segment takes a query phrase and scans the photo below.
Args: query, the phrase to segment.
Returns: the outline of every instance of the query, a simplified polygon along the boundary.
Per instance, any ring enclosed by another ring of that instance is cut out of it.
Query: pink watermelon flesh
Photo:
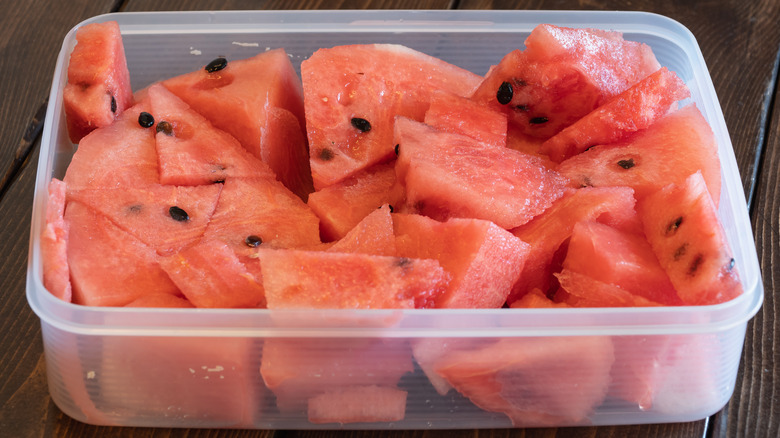
[[[627,233],[594,221],[582,221],[574,226],[563,265],[564,270],[568,270],[585,275],[597,281],[613,285],[633,295],[637,295],[655,303],[666,305],[678,305],[682,304],[668,276],[659,263],[652,249],[643,235]]]
[[[442,269],[437,261],[350,253],[338,253],[315,251],[287,250],[263,250],[259,252],[268,309],[330,308],[367,309],[431,308],[447,286],[449,275]]]
[[[441,395],[447,395],[453,387],[440,375],[436,371],[436,365],[438,360],[452,351],[479,347],[482,340],[475,338],[420,338],[411,340],[412,353],[415,360],[434,388]]]
[[[435,370],[447,380],[453,387],[479,407],[487,411],[504,413],[511,419],[515,427],[532,427],[582,424],[587,421],[587,416],[604,400],[610,381],[610,370],[614,360],[613,346],[610,337],[577,337],[544,338],[508,338],[495,341],[486,340],[482,346],[476,348],[451,352],[437,361]]]
[[[548,154],[553,161],[560,162],[595,145],[615,143],[635,132],[645,129],[676,106],[677,101],[690,97],[690,93],[683,81],[674,73],[663,67],[596,109],[544,142],[540,152]]]
[[[113,124],[94,131],[82,139],[69,165],[63,180],[67,186],[68,194],[75,190],[105,188],[137,188],[159,183],[158,160],[155,147],[154,130],[140,126],[138,119],[140,112],[149,111],[148,102],[142,102],[125,111]]]
[[[678,184],[671,184],[652,194],[638,204],[638,211],[643,223],[646,236],[661,264],[667,272],[679,295],[685,304],[716,304],[733,299],[743,292],[735,266],[735,262],[724,231],[704,178],[700,172],[696,172]]]
[[[649,46],[630,41],[625,41],[620,33],[599,31],[590,29],[574,29],[543,24],[536,27],[525,41],[526,51],[516,50],[508,54],[488,74],[472,97],[476,101],[505,111],[511,123],[518,127],[524,134],[539,138],[549,138],[653,72],[661,68]]]
[[[396,115],[422,121],[433,93],[439,89],[467,97],[479,83],[481,77],[441,60],[399,45],[376,44],[342,46],[319,50],[302,62],[301,69],[306,109],[306,122],[309,144],[311,169],[315,189],[321,189],[338,182],[372,165],[389,160],[393,157],[393,126]]]
[[[560,272],[555,274],[561,287],[554,295],[554,301],[564,303],[572,307],[648,307],[661,306],[662,304],[647,299],[640,295],[635,294],[614,284],[599,281],[588,275],[572,271],[565,268]]]
[[[123,306],[145,295],[152,294],[165,294],[180,295],[179,290],[160,267],[158,255],[155,250],[113,224],[108,218],[77,201],[68,202],[65,212],[65,218],[70,227],[68,239],[68,262],[71,273],[74,303],[93,306]]]
[[[132,88],[119,26],[115,20],[103,23],[94,23],[85,25],[77,30],[76,35],[77,43],[70,56],[68,67],[68,82],[63,91],[63,104],[70,141],[78,144],[82,138],[94,129],[109,125],[126,109],[133,104]]]
[[[500,308],[504,304],[513,284],[517,281],[530,249],[529,245],[491,222],[477,219],[451,219],[445,222],[439,222],[421,215],[393,214],[393,224],[396,235],[397,254],[402,257],[436,259],[452,277],[446,292],[436,300],[436,308]]]
[[[70,281],[70,273],[67,258],[68,235],[69,225],[64,218],[66,191],[65,183],[53,177],[48,186],[49,195],[46,210],[46,224],[41,236],[41,257],[43,265],[43,285],[50,293],[66,302],[70,302],[72,298],[72,289]]]
[[[411,355],[405,340],[372,338],[308,339],[289,338],[285,339],[267,338],[264,343],[260,370],[264,383],[274,393],[279,410],[283,413],[288,413],[305,410],[310,399],[321,394],[339,390],[351,386],[378,386],[391,388],[395,387],[403,375],[414,370]]]
[[[203,235],[215,210],[222,188],[220,183],[206,186],[172,186],[152,185],[141,188],[79,190],[71,193],[71,200],[79,201],[109,218],[113,223],[162,255],[169,255],[197,242]]]
[[[465,97],[442,91],[438,91],[432,94],[429,108],[425,115],[423,122],[442,131],[465,135],[487,144],[503,147],[507,145],[507,118],[504,113],[484,105],[479,104]]]
[[[640,201],[649,194],[670,183],[680,183],[692,173],[700,170],[705,178],[709,191],[717,207],[719,201],[721,184],[720,163],[713,131],[694,103],[665,116],[648,128],[625,141],[614,144],[596,146],[561,163],[558,170],[580,186],[628,186],[634,188],[636,200]]]
[[[367,215],[384,204],[389,204],[396,210],[404,201],[404,188],[397,182],[393,164],[380,164],[364,170],[346,179],[310,194],[308,200],[308,204],[312,210],[320,219],[320,231],[323,240],[328,241],[337,240],[343,237]]]
[[[312,397],[308,402],[308,420],[314,424],[331,423],[386,422],[402,421],[405,415],[407,392],[396,388],[371,385],[369,386],[351,386],[323,393]]]
[[[197,307],[209,308],[266,307],[261,279],[256,278],[239,259],[233,250],[223,242],[216,240],[202,240],[196,245],[188,247],[177,253],[161,259],[160,263],[162,268],[190,302]]]
[[[284,49],[274,49],[243,60],[229,60],[225,68],[214,72],[208,72],[203,69],[163,81],[163,85],[210,121],[217,128],[225,131],[234,137],[253,155],[269,165],[286,187],[303,199],[312,191],[306,141],[304,131],[303,94],[301,84]]]
[[[563,194],[566,179],[543,165],[540,159],[506,148],[498,148],[484,144],[465,136],[442,132],[422,123],[400,117],[395,124],[395,143],[401,145],[395,173],[406,188],[407,203],[423,214],[441,220],[451,217],[474,218],[492,221],[502,228],[510,229],[522,225],[544,211]]]
[[[188,300],[186,298],[168,294],[152,294],[148,295],[145,295],[125,305],[124,307],[157,308],[194,308],[195,306]]]
[[[510,306],[512,308],[566,308],[571,306],[565,302],[557,302],[552,300],[539,289],[534,289],[527,293],[520,298],[512,302]]]
[[[546,211],[527,224],[511,231],[515,235],[532,246],[523,270],[508,299],[509,304],[534,289],[539,289],[546,294],[553,288],[552,276],[554,267],[553,261],[559,248],[568,240],[576,223],[583,220],[595,220],[621,228],[642,231],[634,207],[633,190],[625,187],[615,187],[613,188],[586,188],[575,190],[571,189]]]
[[[155,120],[156,130],[155,141],[159,164],[160,182],[164,184],[181,185],[200,185],[223,181],[229,177],[273,176],[274,174],[268,166],[247,152],[236,139],[229,134],[212,126],[206,119],[161,85],[157,84],[150,87],[147,91],[151,113]],[[162,122],[167,122],[171,127],[170,133],[160,128]]]
[[[369,214],[344,237],[328,248],[327,251],[334,252],[359,253],[386,256],[393,256],[397,255],[396,244],[393,228],[393,218],[391,217],[389,205],[385,205]]]

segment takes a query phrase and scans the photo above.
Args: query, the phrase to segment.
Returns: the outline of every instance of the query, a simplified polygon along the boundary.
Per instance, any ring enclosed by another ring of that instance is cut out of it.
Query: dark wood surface
[[[393,438],[400,437],[656,437],[780,437],[780,355],[778,305],[773,295],[780,278],[780,115],[777,78],[780,46],[780,3],[776,0],[504,0],[382,0],[369,1],[305,0],[278,1],[206,0],[177,1],[169,0],[71,0],[67,2],[35,0],[22,2],[0,1],[0,140],[0,173],[14,167],[0,193],[0,382],[0,437],[272,437],[276,438],[371,437]],[[91,426],[74,421],[59,411],[48,394],[39,321],[30,309],[25,298],[25,280],[38,140],[28,155],[15,156],[28,125],[48,94],[58,51],[65,32],[85,18],[111,11],[234,9],[259,9],[266,9],[572,9],[641,10],[659,13],[680,21],[692,31],[700,45],[720,99],[737,158],[749,206],[766,295],[762,310],[748,325],[744,351],[734,394],[727,406],[711,418],[693,423],[557,429],[365,432],[301,431],[250,431],[116,428]]]

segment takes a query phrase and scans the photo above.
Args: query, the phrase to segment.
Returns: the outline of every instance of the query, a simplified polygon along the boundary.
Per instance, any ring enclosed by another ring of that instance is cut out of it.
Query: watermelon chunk
[[[554,171],[546,168],[538,158],[506,148],[498,148],[484,144],[466,136],[442,132],[422,123],[400,117],[395,124],[395,143],[401,145],[395,173],[406,188],[407,203],[423,214],[441,220],[451,217],[474,218],[492,221],[502,228],[510,229],[522,225],[544,211],[557,199],[562,196],[567,180]]]
[[[407,392],[396,388],[372,385],[368,386],[351,386],[323,393],[312,397],[308,402],[308,417],[309,421],[316,424],[329,423],[384,422],[401,421],[405,416]]]
[[[635,294],[614,284],[597,280],[590,276],[564,268],[561,272],[555,274],[561,287],[555,294],[555,301],[560,301],[572,307],[648,307],[661,306],[659,302],[652,301],[640,295]]]
[[[360,253],[387,256],[397,256],[396,241],[393,229],[393,218],[391,217],[389,205],[385,205],[369,214],[360,222],[343,238],[333,244],[326,250],[332,252],[339,252]]]
[[[540,152],[548,154],[553,161],[560,162],[595,145],[614,143],[637,131],[645,129],[676,106],[676,102],[690,96],[689,91],[682,80],[674,73],[663,67],[575,122],[542,144]]]
[[[160,308],[194,308],[195,306],[188,300],[186,298],[168,294],[151,294],[149,295],[145,295],[125,305],[125,307]]]
[[[66,191],[65,183],[53,177],[48,186],[49,194],[46,211],[46,224],[41,236],[41,257],[43,261],[43,285],[50,293],[66,302],[70,302],[72,298],[72,289],[70,281],[70,273],[67,258],[67,248],[69,224],[64,218]]]
[[[216,127],[232,135],[253,155],[266,163],[292,192],[304,199],[312,191],[306,141],[304,131],[303,94],[300,81],[284,49],[274,49],[243,60],[230,60],[225,68],[211,72],[202,69],[163,81],[163,85],[205,117]]]
[[[687,304],[716,304],[733,299],[743,292],[735,266],[735,262],[704,178],[700,172],[696,172],[678,184],[670,184],[648,197],[638,205],[638,211],[643,223],[647,238],[661,264],[667,272],[681,299]]]
[[[94,129],[109,125],[126,109],[133,104],[132,88],[119,26],[115,20],[103,23],[93,23],[85,25],[77,30],[76,35],[77,43],[70,56],[68,67],[68,82],[63,91],[63,104],[69,137],[73,143],[79,143],[82,138]]]
[[[422,122],[443,131],[465,135],[482,142],[500,147],[506,146],[507,140],[507,118],[504,113],[484,105],[479,104],[465,97],[442,91],[438,91],[432,94],[429,108]]]
[[[320,189],[340,181],[372,165],[389,160],[393,157],[393,126],[396,115],[422,121],[434,91],[443,90],[462,96],[469,96],[481,80],[479,76],[438,59],[403,46],[386,44],[341,46],[319,50],[301,64],[301,70],[306,110],[306,125],[309,141],[311,170],[315,189]]]

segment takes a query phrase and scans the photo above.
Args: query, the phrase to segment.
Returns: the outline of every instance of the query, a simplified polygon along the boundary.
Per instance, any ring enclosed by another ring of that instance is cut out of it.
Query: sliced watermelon
[[[431,95],[437,90],[444,90],[460,96],[469,96],[481,79],[479,76],[438,59],[399,45],[375,44],[342,46],[319,50],[301,64],[306,110],[306,122],[310,151],[311,170],[315,188],[320,189],[338,182],[369,166],[391,159],[393,155],[393,123],[397,115],[422,120],[431,100]]]
[[[692,173],[701,170],[713,200],[718,205],[721,185],[720,164],[713,132],[694,103],[665,116],[648,128],[626,141],[614,144],[596,146],[561,163],[558,170],[580,186],[628,186],[634,189],[638,201],[669,183],[680,183]]]
[[[308,418],[311,423],[319,424],[326,423],[389,422],[399,421],[404,418],[406,408],[407,392],[396,388],[371,385],[369,386],[350,386],[326,392],[312,397],[308,402]]]
[[[643,223],[647,238],[661,264],[667,272],[681,299],[687,304],[716,304],[730,300],[740,295],[743,291],[735,266],[734,259],[704,178],[700,172],[696,172],[678,184],[670,184],[657,192],[650,195],[638,205],[638,211]]]
[[[160,182],[164,184],[185,185],[198,185],[224,181],[229,177],[251,177],[263,175],[273,177],[273,172],[268,166],[247,152],[235,138],[223,131],[213,127],[204,117],[194,111],[184,102],[161,85],[157,84],[150,87],[147,92],[151,114],[154,118],[156,129],[155,141],[159,164]],[[161,123],[167,123],[171,129],[161,129]]]
[[[466,136],[439,131],[425,124],[404,118],[398,118],[395,125],[395,143],[401,145],[395,173],[406,188],[407,203],[423,214],[441,220],[451,217],[474,218],[492,221],[503,228],[509,229],[522,225],[545,210],[562,195],[567,180],[554,171],[546,168],[538,158],[506,148],[498,148],[484,144]]]
[[[690,93],[683,81],[674,73],[663,67],[596,109],[544,142],[540,152],[548,154],[553,161],[560,162],[595,145],[614,143],[637,131],[645,129],[671,110],[675,109],[677,101],[689,97]]]
[[[70,273],[67,258],[67,248],[69,224],[64,218],[66,191],[65,183],[53,177],[48,186],[49,195],[46,210],[46,224],[41,236],[41,256],[43,264],[43,285],[50,293],[66,302],[70,302],[72,298],[72,289],[70,281]]]
[[[77,43],[70,56],[68,67],[68,82],[63,91],[63,104],[70,141],[78,144],[82,138],[94,129],[109,125],[126,109],[133,104],[132,88],[119,26],[115,20],[103,23],[93,23],[85,25],[77,30],[76,35]]]
[[[308,204],[312,210],[320,219],[320,230],[323,240],[328,241],[341,239],[368,214],[386,203],[397,209],[404,201],[405,196],[403,187],[397,181],[393,164],[380,164],[364,170],[346,179],[310,194],[308,200]]]
[[[529,245],[491,222],[477,219],[451,219],[445,222],[439,222],[424,216],[404,214],[393,214],[393,224],[396,235],[397,254],[402,257],[436,259],[452,277],[446,292],[436,302],[436,308],[499,308],[504,304],[513,284],[517,281],[530,249]]]
[[[559,290],[555,295],[555,301],[560,301],[572,307],[652,307],[661,306],[662,304],[648,299],[614,284],[597,280],[590,276],[564,268],[561,272],[555,274],[563,291]]]
[[[229,60],[223,69],[209,72],[205,68],[164,81],[163,85],[205,117],[216,127],[227,132],[237,139],[249,152],[270,166],[280,180],[293,192],[304,199],[312,189],[311,184],[307,149],[304,132],[303,95],[300,81],[284,49],[274,49],[244,60]]]
[[[293,250],[260,250],[259,255],[268,307],[273,309],[328,308],[371,309],[405,308],[431,308],[445,290],[450,276],[442,269],[437,261],[397,257],[377,256],[364,254]]]
[[[438,91],[432,94],[429,108],[425,115],[423,122],[440,130],[468,136],[485,143],[494,145],[498,147],[504,147],[507,143],[507,118],[504,113],[484,105],[479,104],[467,98],[443,91]]]
[[[125,305],[125,307],[160,308],[194,308],[195,306],[188,300],[186,298],[168,294],[151,294],[149,295],[145,295]]]
[[[534,289],[511,303],[510,308],[561,308],[572,307],[565,302],[557,302],[552,300],[539,289]]]
[[[332,252],[360,253],[387,256],[397,256],[396,241],[393,229],[393,221],[389,205],[385,205],[369,214],[361,221],[343,238],[336,242],[326,250]]]

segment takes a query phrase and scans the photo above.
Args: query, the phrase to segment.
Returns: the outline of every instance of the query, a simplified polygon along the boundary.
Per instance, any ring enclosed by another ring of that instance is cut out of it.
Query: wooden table
[[[778,313],[780,306],[774,299],[775,286],[780,279],[780,234],[777,229],[780,218],[780,112],[778,77],[780,56],[780,3],[776,0],[730,0],[701,2],[685,0],[297,0],[286,1],[210,0],[175,1],[171,0],[73,0],[66,2],[32,0],[21,2],[0,2],[0,121],[0,170],[19,168],[3,186],[0,210],[0,370],[0,437],[62,436],[85,437],[131,436],[136,437],[205,436],[256,437],[332,437],[341,436],[410,437],[632,436],[693,437],[739,436],[780,437],[780,360]],[[231,431],[94,427],[74,421],[59,411],[48,394],[39,321],[30,309],[25,299],[25,279],[38,139],[28,156],[14,156],[35,114],[48,94],[56,58],[64,33],[83,19],[106,12],[199,9],[260,9],[562,9],[639,10],[657,12],[677,20],[689,28],[698,39],[721,102],[738,161],[749,206],[766,293],[763,308],[749,324],[738,379],[732,399],[723,410],[708,419],[691,423],[610,427],[515,430],[410,431],[374,432],[282,431]]]

